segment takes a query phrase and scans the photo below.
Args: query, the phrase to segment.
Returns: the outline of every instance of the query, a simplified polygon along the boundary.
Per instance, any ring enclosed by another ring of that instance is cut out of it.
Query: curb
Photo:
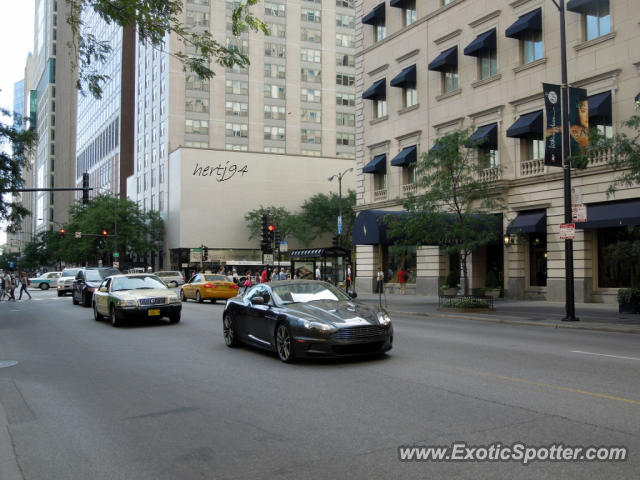
[[[450,318],[460,320],[477,321],[491,323],[499,323],[513,325],[536,326],[541,327],[561,329],[571,329],[595,331],[601,331],[615,333],[621,333],[640,334],[640,327],[630,327],[617,324],[612,325],[592,323],[558,323],[545,320],[538,322],[500,318],[493,318],[462,315],[454,315],[437,312],[437,314],[433,314],[395,310],[389,310],[389,313],[408,316],[431,317],[439,317]]]

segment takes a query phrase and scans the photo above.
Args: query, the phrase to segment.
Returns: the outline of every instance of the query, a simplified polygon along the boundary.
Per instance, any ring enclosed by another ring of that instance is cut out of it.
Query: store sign
[[[567,224],[560,224],[560,237],[563,241],[564,240],[570,239],[571,240],[575,239],[575,223],[569,223]]]
[[[200,263],[202,260],[202,255],[201,248],[194,248],[190,249],[190,262],[193,263]]]

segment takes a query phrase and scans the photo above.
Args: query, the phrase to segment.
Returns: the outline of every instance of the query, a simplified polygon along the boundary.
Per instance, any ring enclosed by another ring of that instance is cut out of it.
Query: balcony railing
[[[417,190],[417,184],[413,183],[408,183],[410,184],[406,184],[402,185],[402,190],[404,195],[411,193],[415,193]]]
[[[374,201],[382,201],[387,199],[387,189],[381,189],[377,190],[374,190]]]
[[[538,159],[524,160],[520,162],[520,176],[523,177],[534,176],[539,175],[543,175],[545,172],[544,158],[540,158]]]
[[[496,181],[500,179],[501,173],[500,167],[492,167],[490,168],[486,168],[481,171],[479,176],[479,180],[485,182],[489,182]]]
[[[588,166],[597,166],[606,165],[612,158],[612,151],[609,147],[608,149],[603,149],[596,153],[592,154],[589,159]]]

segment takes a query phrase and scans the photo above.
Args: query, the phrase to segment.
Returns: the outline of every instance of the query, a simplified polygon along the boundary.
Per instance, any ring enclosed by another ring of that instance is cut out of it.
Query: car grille
[[[333,353],[337,355],[358,355],[374,353],[379,352],[382,348],[385,342],[374,342],[370,343],[366,343],[346,345],[333,345],[331,348]]]
[[[154,297],[150,298],[143,298],[138,301],[139,305],[144,306],[159,305],[166,304],[167,302],[167,298],[165,297]]]
[[[332,335],[333,340],[362,340],[383,335],[387,333],[387,327],[376,325],[368,325],[362,326],[346,327],[339,330]]]

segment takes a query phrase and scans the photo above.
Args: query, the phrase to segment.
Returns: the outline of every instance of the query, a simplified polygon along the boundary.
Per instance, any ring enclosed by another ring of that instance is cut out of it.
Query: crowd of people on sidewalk
[[[28,286],[28,276],[26,272],[21,272],[18,274],[7,272],[0,270],[0,302],[4,299],[8,301],[16,301],[15,292],[19,287],[19,295],[18,300],[21,300],[24,292],[30,299],[32,298],[27,288]]]

